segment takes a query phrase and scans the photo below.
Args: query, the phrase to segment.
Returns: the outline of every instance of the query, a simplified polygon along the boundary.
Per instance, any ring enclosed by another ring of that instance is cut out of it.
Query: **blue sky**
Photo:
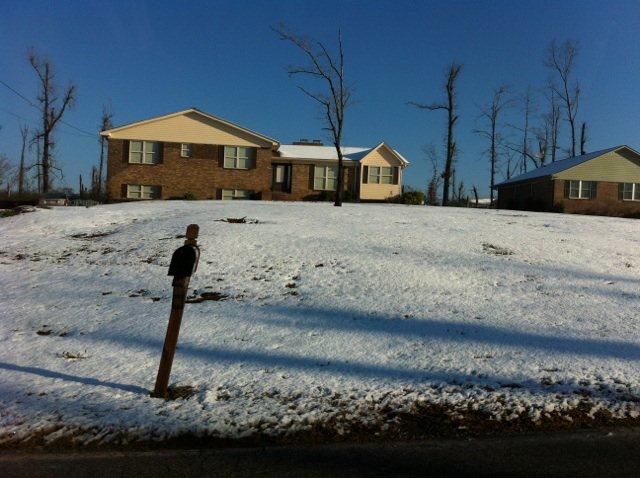
[[[582,45],[575,74],[582,82],[583,97],[578,118],[589,122],[591,151],[619,144],[640,148],[640,48],[636,38],[640,27],[640,1],[589,2],[525,1],[471,1],[445,2],[371,1],[276,1],[197,2],[40,2],[12,2],[0,18],[0,79],[29,97],[35,97],[37,83],[25,57],[30,46],[51,58],[61,86],[71,80],[77,85],[77,104],[64,119],[87,131],[96,131],[103,103],[111,104],[117,125],[194,106],[288,143],[299,138],[326,138],[318,110],[286,74],[286,67],[303,59],[290,44],[279,41],[269,27],[282,21],[296,30],[333,44],[338,27],[343,30],[348,76],[355,88],[355,104],[347,115],[345,145],[366,146],[386,140],[412,162],[406,177],[408,185],[424,188],[430,170],[421,149],[429,142],[441,147],[445,124],[445,113],[420,111],[405,104],[412,100],[428,102],[442,98],[443,69],[454,59],[464,64],[459,83],[460,122],[457,131],[460,150],[458,175],[469,186],[476,184],[484,195],[488,190],[488,161],[481,156],[486,145],[472,130],[478,126],[478,107],[490,100],[492,89],[506,83],[516,93],[544,86],[550,74],[541,62],[549,40],[576,39]],[[57,135],[56,158],[66,174],[65,182],[75,188],[79,172],[86,177],[98,154],[97,140],[63,125]],[[39,112],[0,85],[0,152],[15,160],[19,147],[18,126],[26,120],[36,124]],[[517,109],[505,116],[505,121],[520,121]],[[566,146],[568,129],[563,124],[562,141]]]

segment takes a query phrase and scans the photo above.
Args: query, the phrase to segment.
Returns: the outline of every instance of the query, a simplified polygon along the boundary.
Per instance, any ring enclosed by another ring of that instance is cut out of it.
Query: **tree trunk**
[[[95,199],[99,200],[102,195],[102,183],[103,175],[104,153],[104,142],[105,140],[103,136],[101,136],[100,141],[100,155],[98,173],[96,188],[97,189],[96,194],[97,197]]]
[[[42,193],[48,193],[50,185],[49,182],[49,150],[50,146],[49,141],[49,134],[46,130],[43,136],[43,144],[41,164],[41,175]]]
[[[21,141],[22,139],[21,147],[20,160],[18,176],[18,194],[24,194],[25,172],[25,154],[27,139],[28,132],[28,128],[26,125],[20,128],[21,134]]]
[[[453,100],[452,93],[448,87],[448,117],[447,140],[447,154],[443,182],[443,196],[442,205],[445,206],[449,204],[449,196],[450,178],[452,169],[453,157],[453,129],[454,123]]]
[[[343,158],[341,148],[338,144],[336,148],[338,156],[338,169],[337,188],[336,190],[334,206],[338,207],[342,207],[343,185]]]
[[[490,204],[493,205],[494,199],[494,193],[495,177],[497,157],[496,152],[496,129],[497,115],[492,119],[491,130],[491,152],[490,150],[491,159],[490,196]]]

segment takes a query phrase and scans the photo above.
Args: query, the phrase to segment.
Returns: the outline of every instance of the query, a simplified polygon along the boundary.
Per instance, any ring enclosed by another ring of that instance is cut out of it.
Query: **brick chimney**
[[[293,142],[293,145],[301,145],[320,146],[324,146],[323,142],[319,139],[315,139],[311,140],[304,138]]]

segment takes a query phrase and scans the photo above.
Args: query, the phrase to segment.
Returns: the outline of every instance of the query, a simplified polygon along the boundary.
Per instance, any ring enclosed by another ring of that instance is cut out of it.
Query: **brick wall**
[[[255,166],[248,170],[223,169],[223,147],[216,145],[193,144],[192,157],[186,158],[180,157],[180,143],[162,143],[159,164],[129,164],[128,159],[128,140],[109,140],[108,159],[107,192],[109,199],[113,201],[126,200],[122,185],[131,184],[139,184],[161,186],[161,198],[183,197],[187,193],[193,193],[197,199],[214,199],[220,197],[220,189],[247,189],[262,193],[263,199],[270,199],[271,171],[271,160],[274,152],[269,148],[257,148]]]
[[[291,193],[272,192],[272,162],[278,162],[278,153],[269,148],[257,148],[255,166],[249,170],[223,169],[223,146],[215,145],[193,144],[191,157],[183,159],[180,155],[180,143],[161,142],[160,160],[159,164],[132,164],[128,162],[128,141],[109,139],[108,146],[107,192],[110,201],[126,201],[126,184],[140,184],[161,187],[161,199],[181,198],[187,193],[191,193],[198,199],[220,199],[222,189],[248,189],[257,193],[256,198],[268,200],[301,200],[308,196],[319,194],[313,188],[313,171],[314,165],[305,163],[292,165]],[[353,191],[355,167],[344,167],[344,189]]]
[[[565,198],[565,180],[552,179],[527,182],[501,187],[498,192],[498,208],[544,211],[561,211],[567,213],[589,214],[613,216],[625,216],[640,215],[640,202],[632,201],[623,201],[619,199],[619,184],[612,182],[597,182],[597,190],[595,199],[573,199]]]
[[[296,163],[292,165],[291,193],[273,192],[273,200],[284,200],[299,201],[311,196],[316,196],[322,192],[313,189],[313,177],[315,164],[311,163]],[[355,193],[353,184],[355,171],[355,167],[343,167],[343,190]]]
[[[564,212],[569,213],[590,214],[614,216],[619,216],[640,215],[640,202],[630,201],[623,201],[619,199],[619,184],[612,182],[598,182],[597,187],[596,198],[592,199],[570,199],[564,197],[565,180],[555,180],[555,186],[554,203]]]
[[[549,211],[553,210],[554,186],[552,180],[546,179],[541,179],[537,180],[503,186],[498,189],[498,196],[497,207],[504,209],[533,210],[540,211]]]

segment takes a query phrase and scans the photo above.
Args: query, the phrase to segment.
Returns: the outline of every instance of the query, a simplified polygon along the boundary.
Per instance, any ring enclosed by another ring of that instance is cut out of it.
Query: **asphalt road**
[[[640,428],[585,431],[541,433],[527,435],[458,439],[434,439],[420,442],[402,443],[343,444],[255,448],[68,453],[0,453],[0,477],[14,478],[25,477],[35,478],[118,477],[210,476],[233,477],[241,476],[314,477],[369,476],[566,476],[576,477],[593,476],[640,477]]]

